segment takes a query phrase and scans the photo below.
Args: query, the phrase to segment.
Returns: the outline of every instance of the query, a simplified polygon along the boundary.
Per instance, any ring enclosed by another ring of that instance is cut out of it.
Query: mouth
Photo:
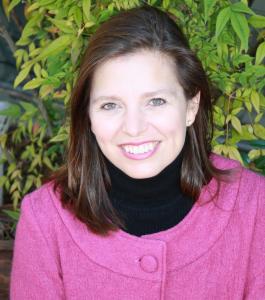
[[[159,141],[154,141],[156,142],[147,142],[135,145],[136,144],[127,144],[121,145],[121,147],[125,153],[136,155],[138,154],[138,155],[152,152],[154,151],[159,143]]]

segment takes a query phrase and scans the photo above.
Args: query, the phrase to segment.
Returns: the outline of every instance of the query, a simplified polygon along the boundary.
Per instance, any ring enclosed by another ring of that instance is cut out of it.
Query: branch
[[[0,27],[0,35],[4,38],[13,54],[16,50],[16,48],[15,44],[13,40],[8,32],[5,27],[1,26]]]
[[[47,133],[48,137],[52,137],[52,127],[48,116],[47,111],[44,105],[43,104],[42,100],[39,98],[32,98],[32,100],[38,108],[41,113],[41,114],[45,120],[47,124]]]
[[[15,23],[21,34],[22,30],[23,32],[23,27],[21,25],[17,16],[14,11],[14,9],[11,13],[11,17]]]
[[[15,99],[11,99],[17,102],[20,100],[23,100],[27,102],[34,103],[32,99],[34,97],[30,94],[25,92],[18,89],[14,89],[9,85],[2,82],[0,82],[0,94],[6,94],[11,97]],[[19,100],[16,99],[17,97]]]
[[[4,93],[8,95],[13,98],[11,99],[15,98],[14,101],[19,102],[19,100],[23,100],[31,103],[38,107],[39,110],[42,116],[45,120],[47,124],[47,136],[50,137],[52,136],[52,127],[48,116],[47,111],[41,99],[35,96],[28,93],[26,93],[17,89],[12,88],[6,84],[0,83],[0,94]]]
[[[8,94],[13,97],[17,97],[20,99],[27,100],[25,101],[33,102],[38,108],[41,114],[45,120],[47,124],[47,133],[48,137],[52,137],[52,127],[45,107],[43,104],[42,100],[35,96],[26,96],[25,94],[13,89],[8,89],[4,88],[4,91]],[[0,35],[4,38],[13,54],[13,56],[16,49],[15,43],[8,32],[5,27],[1,26],[0,27]],[[0,85],[0,90],[2,93],[3,89],[3,85],[2,88]]]

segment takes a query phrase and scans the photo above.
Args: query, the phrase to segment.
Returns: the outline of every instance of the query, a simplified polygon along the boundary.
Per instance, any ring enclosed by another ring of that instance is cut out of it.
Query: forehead
[[[135,94],[142,93],[154,90],[161,90],[166,89],[181,88],[177,78],[177,73],[176,66],[172,58],[167,55],[157,51],[142,50],[134,53],[112,58],[101,64],[97,67],[92,77],[91,92],[91,96],[97,96],[102,93],[109,93],[120,92],[121,94],[130,92]]]

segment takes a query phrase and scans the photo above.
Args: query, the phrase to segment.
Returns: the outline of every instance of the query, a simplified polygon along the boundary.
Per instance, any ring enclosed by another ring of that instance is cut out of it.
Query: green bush
[[[34,96],[31,102],[20,101],[19,104],[14,104],[1,113],[11,116],[15,122],[8,133],[1,136],[0,141],[5,154],[3,159],[7,167],[7,171],[0,181],[10,196],[16,208],[23,195],[41,184],[42,177],[50,170],[55,169],[62,161],[65,146],[67,142],[68,122],[65,111],[77,73],[80,59],[92,35],[100,24],[118,11],[148,3],[171,13],[189,38],[190,44],[202,62],[214,87],[213,94],[216,101],[214,108],[215,129],[213,143],[213,152],[238,160],[245,166],[265,174],[265,140],[264,116],[265,98],[262,92],[265,86],[265,68],[263,64],[265,53],[265,17],[257,15],[249,8],[246,1],[237,2],[225,0],[185,0],[165,1],[151,0],[147,1],[133,0],[104,0],[100,1],[84,0],[29,0],[25,5],[25,14],[27,21],[20,38],[16,43],[17,49],[15,53],[17,67],[20,71],[14,83],[14,87],[23,86],[23,90],[31,90]],[[4,1],[7,16],[21,0]],[[250,49],[250,31],[256,38],[256,49]]]

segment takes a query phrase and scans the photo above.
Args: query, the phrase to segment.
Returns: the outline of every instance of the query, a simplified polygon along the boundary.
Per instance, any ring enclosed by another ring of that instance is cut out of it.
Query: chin
[[[153,177],[159,174],[162,170],[147,170],[147,168],[143,169],[145,170],[123,170],[124,173],[130,177],[136,179],[144,179]]]

